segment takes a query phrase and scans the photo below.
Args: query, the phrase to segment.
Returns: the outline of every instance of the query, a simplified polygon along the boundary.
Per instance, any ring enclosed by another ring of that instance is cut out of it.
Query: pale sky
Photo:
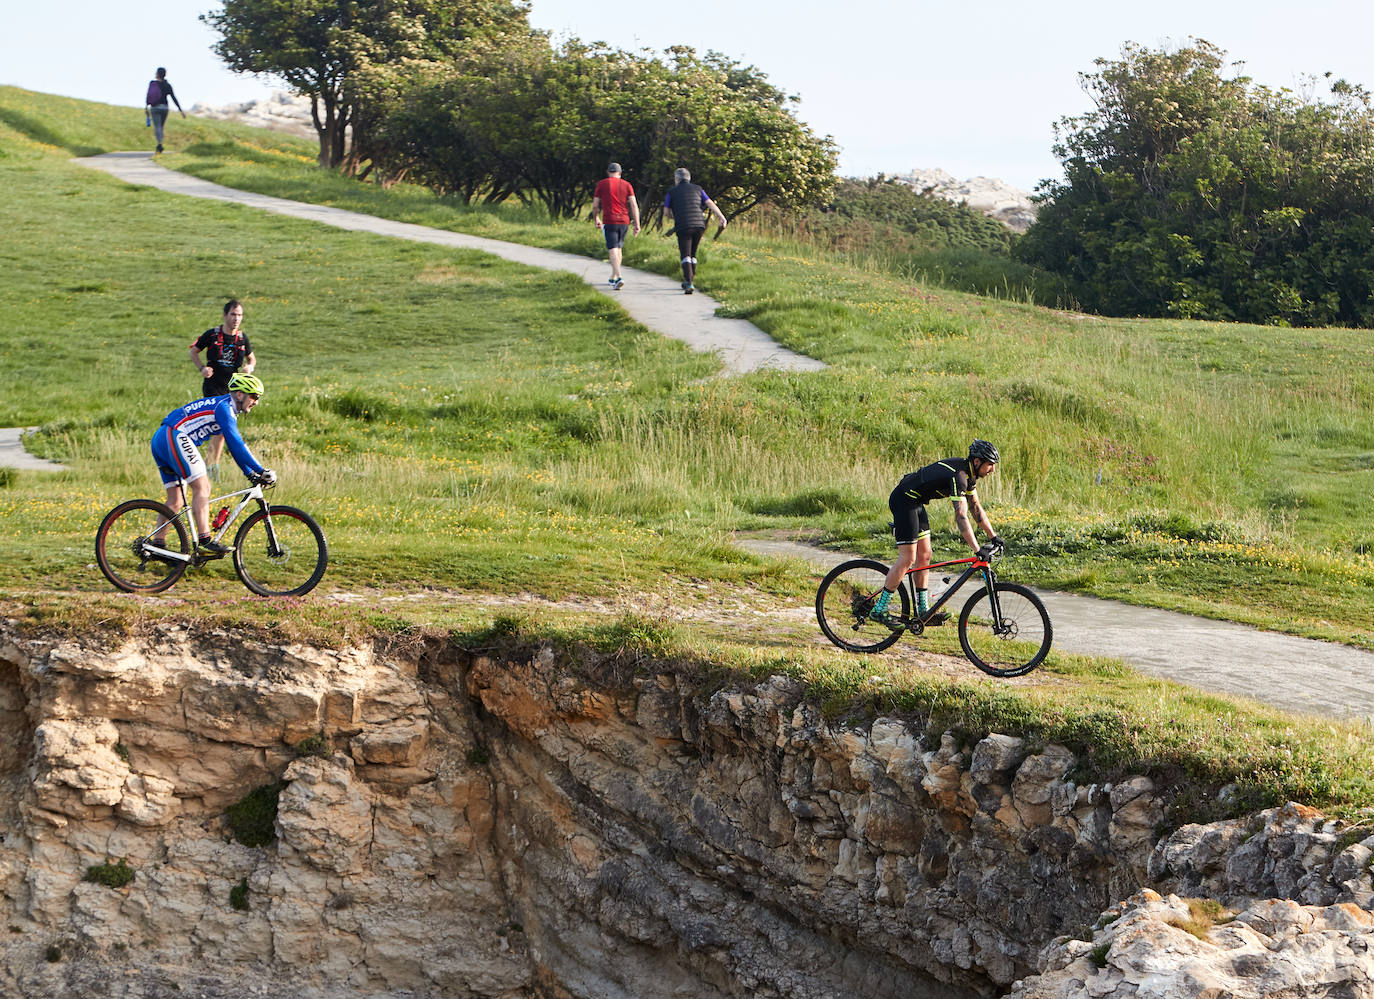
[[[1374,90],[1374,3],[1333,0],[1161,0],[1146,4],[1104,3],[1100,0],[989,1],[966,5],[946,0],[874,0],[851,7],[833,0],[707,0],[616,3],[611,0],[531,0],[530,21],[560,39],[571,35],[629,50],[684,44],[718,51],[763,71],[776,86],[802,99],[796,113],[816,132],[833,136],[840,148],[840,173],[851,177],[938,167],[961,179],[983,174],[1027,189],[1061,172],[1051,150],[1055,120],[1087,109],[1077,74],[1092,71],[1095,57],[1116,58],[1126,40],[1153,47],[1204,37],[1245,63],[1244,72],[1267,86],[1301,89],[1304,77],[1329,72]],[[231,75],[209,49],[215,37],[196,17],[218,3],[175,0],[151,7],[100,0],[54,0],[48,3],[11,3],[0,17],[0,84],[138,107],[156,66],[165,66],[183,106],[224,104],[268,95],[275,82]]]

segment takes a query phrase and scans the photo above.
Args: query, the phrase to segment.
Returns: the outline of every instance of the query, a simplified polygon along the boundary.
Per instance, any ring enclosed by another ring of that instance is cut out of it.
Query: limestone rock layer
[[[1295,805],[1217,826],[1187,826],[1157,843],[1164,803],[1148,778],[1079,786],[1070,751],[995,734],[969,744],[898,717],[851,725],[826,719],[785,676],[747,687],[700,687],[686,670],[636,668],[542,648],[483,656],[436,642],[323,650],[163,628],[117,646],[34,638],[0,626],[0,884],[9,932],[0,939],[0,994],[29,996],[386,997],[852,997],[1276,994],[1300,981],[1331,983],[1330,995],[1367,995],[1371,842],[1352,843],[1321,816]],[[1204,939],[1175,926],[1191,898],[1210,897],[1229,914]],[[1228,992],[1187,991],[1220,981]]]

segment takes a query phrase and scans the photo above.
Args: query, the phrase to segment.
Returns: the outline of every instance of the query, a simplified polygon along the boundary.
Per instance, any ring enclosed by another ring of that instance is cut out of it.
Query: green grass
[[[853,266],[794,242],[748,238],[733,231],[705,249],[699,285],[725,303],[725,314],[751,320],[785,345],[831,363],[831,371],[801,376],[763,375],[630,408],[599,398],[595,426],[567,465],[565,501],[649,519],[706,509],[719,527],[820,528],[835,546],[887,557],[885,493],[903,471],[958,450],[974,435],[994,438],[1006,456],[998,480],[982,490],[1014,552],[1036,556],[1019,562],[1016,571],[1035,582],[1374,648],[1374,530],[1360,513],[1374,482],[1374,332],[1343,330],[1294,330],[1189,322],[1113,320],[1047,310],[1005,299],[977,298],[890,276],[887,265]],[[386,190],[319,171],[309,161],[224,143],[175,160],[178,168],[228,185],[599,257],[596,233],[582,222],[550,223],[531,208],[473,209],[405,184]],[[627,264],[674,274],[675,252],[652,233],[629,242]],[[805,498],[839,489],[853,498],[838,508],[808,509]]]
[[[28,446],[70,470],[0,476],[0,597],[26,625],[120,635],[148,620],[190,620],[207,629],[245,621],[269,633],[333,642],[419,627],[455,631],[608,628],[585,639],[604,649],[690,655],[748,672],[791,671],[806,678],[828,712],[915,710],[952,727],[1029,733],[1092,747],[1103,767],[1128,761],[1216,781],[1241,771],[1270,797],[1291,793],[1313,802],[1374,802],[1363,773],[1370,743],[1363,727],[1307,722],[1143,679],[1117,667],[1057,653],[1026,687],[957,679],[817,648],[813,623],[753,611],[807,603],[816,581],[805,565],[752,558],[729,542],[732,530],[802,531],[837,548],[888,557],[886,494],[901,473],[987,436],[1004,451],[1000,473],[980,491],[1013,554],[1005,573],[1020,581],[1178,608],[1374,648],[1374,533],[1364,512],[1374,479],[1374,335],[1364,331],[1271,329],[1184,322],[1105,320],[955,292],[732,230],[702,251],[701,287],[790,347],[827,361],[826,372],[717,378],[718,363],[644,329],[581,281],[468,252],[389,240],[139,188],[68,162],[71,155],[148,145],[136,112],[0,87],[0,225],[4,225],[0,426],[40,425]],[[330,539],[332,565],[318,593],[302,602],[249,598],[223,563],[189,576],[164,600],[115,596],[93,565],[91,542],[102,514],[122,498],[160,493],[147,446],[161,416],[199,393],[186,349],[231,296],[242,298],[267,397],[241,424],[253,449],[283,476],[278,498],[316,513]],[[584,222],[551,223],[528,207],[472,210],[409,186],[383,190],[317,170],[312,143],[224,123],[173,119],[163,162],[221,183],[600,257],[596,231]],[[673,274],[675,246],[653,233],[630,241],[627,264]],[[685,620],[632,617],[591,626],[597,605],[683,610]],[[409,597],[383,612],[327,599],[340,592]],[[936,510],[939,550],[958,549],[946,512]],[[933,650],[958,654],[947,635]]]
[[[44,537],[80,538],[111,499],[146,482],[141,440],[156,416],[195,392],[183,349],[229,295],[241,295],[272,392],[248,426],[254,442],[287,473],[293,498],[329,511],[340,582],[383,582],[401,571],[415,584],[502,587],[527,579],[526,567],[489,558],[490,541],[552,545],[540,575],[550,588],[604,592],[607,575],[641,586],[669,567],[747,579],[760,567],[721,544],[731,528],[818,528],[836,545],[887,555],[883,495],[899,473],[981,434],[997,438],[1008,459],[986,493],[997,525],[1023,556],[1019,572],[1036,582],[1223,616],[1369,646],[1371,529],[1356,513],[1374,480],[1368,333],[1094,319],[937,291],[828,261],[798,246],[732,236],[703,253],[703,286],[787,344],[832,363],[831,371],[700,384],[714,364],[637,327],[605,299],[567,276],[542,274],[474,254],[388,241],[129,187],[65,163],[65,155],[141,143],[136,114],[10,89],[3,92],[4,168],[16,194],[4,212],[12,240],[3,295],[12,331],[2,355],[16,382],[0,405],[0,422],[43,424],[33,449],[82,463],[81,530],[64,529],[43,506],[44,478],[29,475],[2,486],[12,530],[32,543],[37,560],[12,562],[16,574],[71,572]],[[217,122],[177,122],[165,161],[225,183],[597,255],[591,226],[547,223],[532,209],[470,211],[411,186],[383,190],[317,170],[310,143]],[[631,242],[630,263],[672,273],[669,241],[649,235]],[[456,543],[441,554],[424,542],[437,529]],[[59,476],[51,495],[73,496]]]

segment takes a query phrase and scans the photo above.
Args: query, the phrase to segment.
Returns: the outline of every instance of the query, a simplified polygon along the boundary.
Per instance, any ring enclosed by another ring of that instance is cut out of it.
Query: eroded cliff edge
[[[964,745],[953,734],[925,734],[918,719],[882,718],[859,725],[828,723],[789,678],[721,687],[693,668],[570,655],[552,645],[473,652],[436,639],[323,650],[161,627],[119,643],[41,639],[0,628],[0,822],[0,881],[8,928],[0,954],[0,993],[17,995],[204,996],[767,997],[1055,995],[1093,979],[1125,996],[1142,973],[1121,969],[1145,948],[1126,928],[1168,934],[1171,915],[1138,889],[1216,898],[1239,910],[1265,899],[1292,899],[1289,925],[1322,942],[1323,980],[1353,996],[1369,981],[1370,842],[1352,843],[1318,815],[1294,806],[1216,826],[1189,826],[1156,843],[1163,804],[1148,778],[1080,787],[1069,751],[994,735]],[[225,809],[261,786],[279,791],[274,843],[249,848],[229,835]],[[1258,987],[1273,967],[1256,959],[1286,940],[1272,923],[1254,922],[1243,967],[1214,946],[1233,978]],[[120,889],[82,879],[90,866],[124,859],[135,875]],[[1098,915],[1115,907],[1125,918],[1103,924]]]

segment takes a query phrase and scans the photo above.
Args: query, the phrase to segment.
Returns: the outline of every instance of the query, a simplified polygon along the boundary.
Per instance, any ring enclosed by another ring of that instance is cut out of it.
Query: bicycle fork
[[[268,538],[268,542],[267,553],[269,558],[278,558],[282,556],[283,552],[279,544],[270,510],[269,511],[264,503],[263,507],[265,515],[264,522]]]
[[[995,584],[995,577],[989,568],[984,568],[983,573],[985,589],[988,595],[990,615],[994,634],[1001,636],[1006,634],[1010,630],[1008,625],[1004,622],[1000,607],[1000,597]]]

